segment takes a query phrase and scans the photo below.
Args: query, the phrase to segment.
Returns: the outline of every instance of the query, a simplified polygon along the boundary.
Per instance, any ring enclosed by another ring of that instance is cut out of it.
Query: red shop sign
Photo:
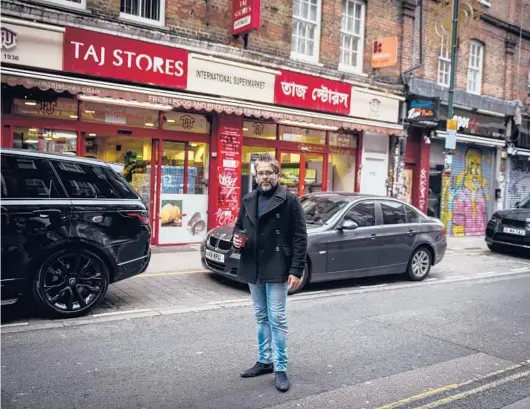
[[[276,78],[275,91],[275,103],[281,105],[291,106],[320,111],[331,112],[340,114],[349,115],[350,111],[351,95],[351,85],[345,83],[288,71],[282,71],[282,74]]]
[[[232,0],[232,35],[240,35],[260,28],[260,0]]]
[[[232,116],[223,116],[220,118],[219,131],[219,155],[218,176],[219,186],[217,210],[215,218],[216,226],[219,226],[234,223],[237,217],[240,205],[241,176],[240,178],[243,134],[242,136],[242,117]]]
[[[188,52],[180,49],[147,42],[69,27],[66,27],[63,56],[64,57],[63,68],[67,71],[149,84],[185,89],[187,85]]]

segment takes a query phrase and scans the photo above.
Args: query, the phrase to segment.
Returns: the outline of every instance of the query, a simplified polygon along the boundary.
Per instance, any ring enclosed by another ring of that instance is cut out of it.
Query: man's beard
[[[274,188],[274,187],[276,184],[275,182],[267,181],[268,182],[263,182],[260,184],[259,185],[260,190],[265,192],[269,191]]]

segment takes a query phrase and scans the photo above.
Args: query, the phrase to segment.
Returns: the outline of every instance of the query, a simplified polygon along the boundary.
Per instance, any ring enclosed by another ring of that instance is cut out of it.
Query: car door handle
[[[44,209],[40,210],[36,210],[32,212],[32,213],[37,215],[42,218],[48,218],[53,215],[56,215],[61,213],[61,211],[57,209]]]
[[[410,230],[408,230],[408,234],[411,235],[415,233],[416,233],[416,231],[412,229]]]
[[[369,236],[372,240],[376,240],[375,239],[377,236],[377,234],[375,233],[374,233]]]

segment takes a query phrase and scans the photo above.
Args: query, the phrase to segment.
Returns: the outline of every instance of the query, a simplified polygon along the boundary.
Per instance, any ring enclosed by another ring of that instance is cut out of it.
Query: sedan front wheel
[[[432,264],[432,259],[430,251],[425,247],[420,247],[414,251],[409,262],[407,273],[410,280],[415,281],[420,281],[426,278],[430,271]]]

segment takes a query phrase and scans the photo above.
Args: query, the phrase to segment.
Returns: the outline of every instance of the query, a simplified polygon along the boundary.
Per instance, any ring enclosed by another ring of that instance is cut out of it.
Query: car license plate
[[[212,250],[205,250],[205,257],[213,261],[224,263],[225,259],[225,257],[223,254],[211,251]]]
[[[517,235],[524,236],[526,235],[526,231],[522,229],[516,229],[512,228],[504,227],[503,232],[506,233]]]

